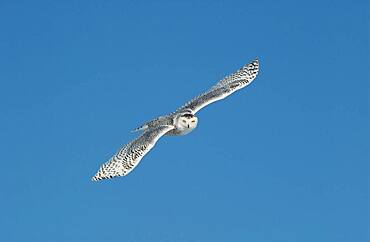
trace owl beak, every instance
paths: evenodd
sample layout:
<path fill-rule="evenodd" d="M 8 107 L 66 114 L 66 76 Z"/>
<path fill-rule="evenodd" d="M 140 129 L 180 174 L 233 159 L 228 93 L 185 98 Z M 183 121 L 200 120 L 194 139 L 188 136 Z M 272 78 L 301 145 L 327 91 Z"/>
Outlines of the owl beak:
<path fill-rule="evenodd" d="M 190 125 L 188 123 L 188 128 L 190 128 Z"/>

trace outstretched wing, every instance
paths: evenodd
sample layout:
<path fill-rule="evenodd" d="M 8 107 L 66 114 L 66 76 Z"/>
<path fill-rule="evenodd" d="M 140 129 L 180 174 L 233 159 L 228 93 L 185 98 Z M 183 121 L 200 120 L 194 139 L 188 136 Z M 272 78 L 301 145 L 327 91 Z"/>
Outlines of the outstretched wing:
<path fill-rule="evenodd" d="M 254 80 L 258 73 L 259 69 L 259 63 L 257 59 L 246 65 L 241 68 L 241 69 L 219 81 L 219 82 L 206 92 L 196 97 L 187 103 L 176 111 L 179 112 L 186 110 L 192 110 L 194 114 L 204 107 L 216 101 L 223 99 L 231 94 L 236 91 L 250 84 Z"/>
<path fill-rule="evenodd" d="M 114 177 L 121 176 L 125 176 L 135 168 L 143 157 L 153 148 L 159 138 L 169 131 L 175 128 L 171 125 L 164 125 L 166 126 L 161 126 L 148 130 L 136 139 L 129 143 L 121 149 L 107 162 L 102 165 L 96 174 L 92 179 L 94 181 L 105 179 L 110 179 Z"/>

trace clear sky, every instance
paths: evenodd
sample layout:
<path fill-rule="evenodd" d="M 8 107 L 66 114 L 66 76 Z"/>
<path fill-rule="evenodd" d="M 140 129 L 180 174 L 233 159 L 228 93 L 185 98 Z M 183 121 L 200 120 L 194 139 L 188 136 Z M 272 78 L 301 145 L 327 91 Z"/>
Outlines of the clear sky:
<path fill-rule="evenodd" d="M 0 241 L 64 242 L 99 241 L 234 242 L 369 242 L 369 133 L 369 4 L 364 1 L 159 1 L 27 1 L 1 0 L 0 5 L 0 146 L 1 158 Z M 185 137 L 163 137 L 129 176 L 97 183 L 90 180 L 100 165 L 136 135 L 128 132 L 145 121 L 172 111 L 257 56 L 261 62 L 260 74 L 251 85 L 220 102 L 215 103 L 198 113 L 199 125 L 195 131 Z"/>

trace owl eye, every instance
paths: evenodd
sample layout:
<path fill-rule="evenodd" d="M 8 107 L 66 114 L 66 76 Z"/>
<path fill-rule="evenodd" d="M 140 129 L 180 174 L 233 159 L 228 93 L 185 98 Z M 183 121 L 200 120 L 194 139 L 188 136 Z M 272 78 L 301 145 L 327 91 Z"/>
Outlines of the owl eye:
<path fill-rule="evenodd" d="M 182 120 L 183 123 L 186 123 L 186 120 Z"/>
<path fill-rule="evenodd" d="M 190 121 L 193 123 L 196 121 L 194 120 Z"/>

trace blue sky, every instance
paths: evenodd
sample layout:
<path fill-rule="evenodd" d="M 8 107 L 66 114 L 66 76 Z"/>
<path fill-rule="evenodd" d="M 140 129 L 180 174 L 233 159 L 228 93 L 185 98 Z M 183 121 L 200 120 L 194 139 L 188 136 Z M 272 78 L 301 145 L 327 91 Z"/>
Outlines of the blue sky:
<path fill-rule="evenodd" d="M 0 1 L 0 108 L 2 180 L 0 184 L 0 224 L 2 241 L 110 241 L 181 241 L 326 242 L 369 241 L 369 39 L 369 4 L 364 1 L 157 1 L 4 1 Z M 195 131 L 184 137 L 164 137 L 129 176 L 99 183 L 90 182 L 90 176 L 121 146 L 136 136 L 128 131 L 147 120 L 172 111 L 222 78 L 256 57 L 260 59 L 260 74 L 251 86 L 198 112 L 199 124 Z"/>

